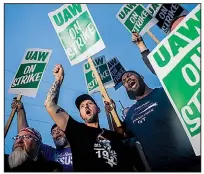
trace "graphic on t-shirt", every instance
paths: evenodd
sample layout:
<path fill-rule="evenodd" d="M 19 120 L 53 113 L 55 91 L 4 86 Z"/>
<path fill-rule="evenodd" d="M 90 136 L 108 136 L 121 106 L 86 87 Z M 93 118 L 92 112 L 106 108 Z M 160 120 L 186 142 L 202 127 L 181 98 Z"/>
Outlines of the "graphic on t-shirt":
<path fill-rule="evenodd" d="M 131 118 L 132 122 L 133 120 L 133 125 L 136 121 L 139 125 L 140 124 L 146 121 L 146 117 L 149 113 L 153 112 L 155 107 L 158 105 L 157 102 L 149 102 L 149 101 L 145 103 L 140 106 L 135 108 L 133 112 L 134 113 Z"/>
<path fill-rule="evenodd" d="M 96 152 L 98 158 L 102 158 L 106 160 L 106 164 L 107 162 L 112 168 L 115 165 L 117 165 L 117 155 L 115 151 L 113 150 L 111 150 L 111 146 L 110 141 L 101 136 L 98 136 L 97 139 L 97 143 L 94 144 L 94 149 Z"/>
<path fill-rule="evenodd" d="M 67 152 L 63 153 L 65 152 L 60 152 L 62 153 L 56 153 L 55 156 L 55 161 L 65 165 L 72 165 L 72 154 Z"/>

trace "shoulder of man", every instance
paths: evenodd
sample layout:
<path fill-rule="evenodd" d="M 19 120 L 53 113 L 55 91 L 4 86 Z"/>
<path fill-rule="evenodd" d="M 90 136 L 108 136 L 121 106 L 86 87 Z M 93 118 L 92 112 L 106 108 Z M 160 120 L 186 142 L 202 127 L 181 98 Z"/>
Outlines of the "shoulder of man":
<path fill-rule="evenodd" d="M 71 137 L 76 138 L 76 135 L 78 135 L 82 133 L 83 133 L 83 129 L 87 127 L 84 123 L 81 123 L 77 121 L 70 116 L 65 130 L 65 134 L 69 141 L 70 136 Z"/>
<path fill-rule="evenodd" d="M 42 143 L 40 146 L 40 151 L 46 151 L 44 150 L 52 151 L 57 149 L 49 145 L 45 144 Z"/>
<path fill-rule="evenodd" d="M 119 140 L 123 140 L 124 138 L 124 136 L 120 134 L 115 131 L 110 131 L 112 130 L 103 129 L 105 130 L 106 138 L 111 139 L 109 140 L 113 139 L 117 140 L 115 139 Z"/>

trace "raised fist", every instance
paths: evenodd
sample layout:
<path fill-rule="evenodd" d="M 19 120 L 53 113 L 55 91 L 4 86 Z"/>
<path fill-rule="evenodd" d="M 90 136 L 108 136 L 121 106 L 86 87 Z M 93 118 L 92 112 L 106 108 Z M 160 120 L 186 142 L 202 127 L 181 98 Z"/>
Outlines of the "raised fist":
<path fill-rule="evenodd" d="M 143 42 L 143 40 L 141 36 L 136 32 L 133 32 L 132 35 L 132 42 L 136 44 L 137 45 L 142 42 Z"/>
<path fill-rule="evenodd" d="M 55 79 L 63 81 L 64 75 L 64 70 L 61 64 L 56 64 L 53 70 L 53 74 L 55 77 Z"/>
<path fill-rule="evenodd" d="M 21 101 L 17 101 L 17 98 L 15 97 L 12 102 L 11 107 L 12 109 L 17 108 L 17 112 L 18 112 L 22 109 L 24 109 L 23 103 Z"/>

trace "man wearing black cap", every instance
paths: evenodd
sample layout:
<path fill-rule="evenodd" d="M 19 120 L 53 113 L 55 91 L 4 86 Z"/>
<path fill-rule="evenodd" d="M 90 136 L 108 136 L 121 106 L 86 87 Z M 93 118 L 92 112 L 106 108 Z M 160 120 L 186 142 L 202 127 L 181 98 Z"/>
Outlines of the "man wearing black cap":
<path fill-rule="evenodd" d="M 54 124 L 51 129 L 51 134 L 56 148 L 53 148 L 53 147 L 46 144 L 41 143 L 40 147 L 40 151 L 42 155 L 46 160 L 53 161 L 60 163 L 63 167 L 63 172 L 71 172 L 72 170 L 72 155 L 70 146 L 68 141 L 63 131 L 55 124 Z M 18 122 L 18 131 L 19 133 L 21 129 L 24 128 L 28 127 L 28 125 L 26 117 L 26 113 L 22 102 L 21 101 L 17 101 L 15 97 L 11 105 L 11 108 L 17 108 Z"/>
<path fill-rule="evenodd" d="M 122 83 L 126 90 L 128 95 L 131 100 L 136 100 L 137 102 L 129 108 L 128 112 L 124 121 L 123 126 L 119 128 L 115 128 L 116 131 L 127 135 L 130 133 L 136 137 L 139 142 L 140 142 L 152 171 L 167 172 L 201 171 L 201 165 L 200 156 L 195 156 L 193 149 L 190 142 L 180 121 L 163 88 L 157 88 L 153 89 L 148 87 L 148 85 L 144 82 L 144 78 L 138 73 L 134 71 L 127 71 L 121 76 Z M 132 37 L 132 41 L 138 46 L 141 52 L 144 61 L 151 71 L 154 73 L 153 69 L 147 58 L 149 51 L 146 47 L 144 42 L 140 36 L 136 33 L 133 33 Z M 106 102 L 106 111 L 109 112 L 112 110 L 110 103 Z"/>
<path fill-rule="evenodd" d="M 67 138 L 70 143 L 72 149 L 73 161 L 73 167 L 74 171 L 81 172 L 120 172 L 133 171 L 132 165 L 130 161 L 132 161 L 128 156 L 129 152 L 126 148 L 122 142 L 120 135 L 115 132 L 100 128 L 98 114 L 100 113 L 100 109 L 97 105 L 95 101 L 90 95 L 84 94 L 78 97 L 75 102 L 76 106 L 80 113 L 81 118 L 83 119 L 85 123 L 80 123 L 76 121 L 63 109 L 57 105 L 60 87 L 62 83 L 64 76 L 64 71 L 61 65 L 57 64 L 54 69 L 53 73 L 55 77 L 55 81 L 52 86 L 48 94 L 45 102 L 45 106 L 48 112 L 60 129 L 64 131 Z"/>

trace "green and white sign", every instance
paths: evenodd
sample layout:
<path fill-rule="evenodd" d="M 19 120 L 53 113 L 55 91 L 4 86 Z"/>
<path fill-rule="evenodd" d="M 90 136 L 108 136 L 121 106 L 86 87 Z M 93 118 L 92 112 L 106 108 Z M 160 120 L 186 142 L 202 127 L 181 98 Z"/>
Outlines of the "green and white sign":
<path fill-rule="evenodd" d="M 201 60 L 201 42 L 200 38 L 201 22 L 201 12 L 200 5 L 192 10 L 190 14 L 185 17 L 177 27 L 148 55 L 148 57 L 168 96 L 188 136 L 193 148 L 196 155 L 201 155 L 200 147 L 201 125 L 201 87 L 200 80 L 201 70 L 200 66 Z"/>
<path fill-rule="evenodd" d="M 94 59 L 93 58 L 93 62 L 97 70 L 97 71 L 101 78 L 103 85 L 104 83 L 105 88 L 110 88 L 114 86 L 114 83 L 110 74 L 108 67 L 106 63 L 105 56 L 101 56 Z M 97 81 L 92 71 L 88 62 L 85 62 L 83 66 L 85 76 L 85 80 L 87 85 L 88 93 L 91 94 L 99 91 L 99 86 Z"/>
<path fill-rule="evenodd" d="M 115 89 L 116 90 L 122 86 L 121 78 L 122 74 L 126 71 L 125 69 L 116 57 L 113 58 L 107 62 L 108 67 L 110 72 L 115 85 L 114 87 Z"/>
<path fill-rule="evenodd" d="M 152 17 L 144 7 L 140 4 L 124 4 L 119 11 L 116 16 L 121 23 L 126 27 L 129 32 L 136 32 L 140 34 L 142 36 L 152 27 L 159 21 L 157 19 Z"/>
<path fill-rule="evenodd" d="M 52 52 L 52 50 L 35 48 L 33 48 L 27 50 L 20 65 L 16 74 L 13 80 L 9 89 L 9 93 L 20 94 L 26 96 L 28 96 L 35 97 L 37 93 L 39 86 L 41 80 L 46 67 Z"/>
<path fill-rule="evenodd" d="M 79 63 L 82 61 L 104 49 L 105 47 L 104 43 L 92 18 L 92 17 L 86 5 L 84 4 L 65 4 L 53 12 L 50 12 L 48 15 L 52 23 L 61 43 L 72 66 L 73 65 Z"/>

